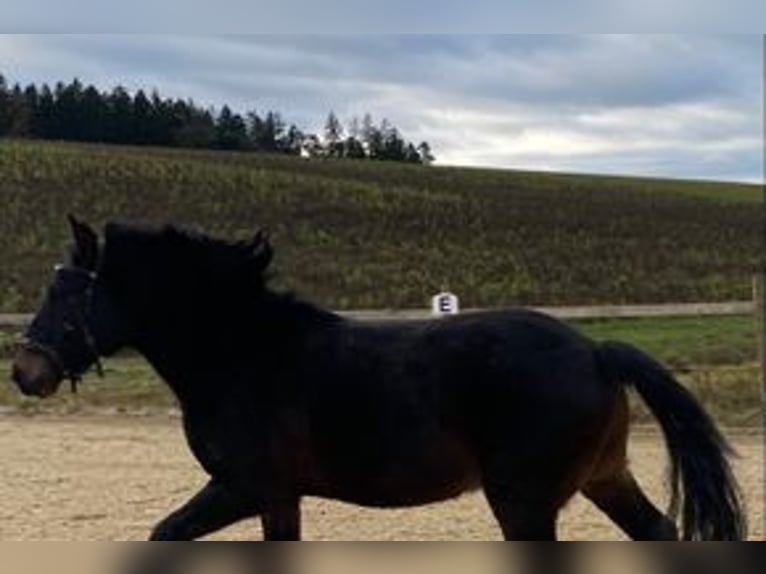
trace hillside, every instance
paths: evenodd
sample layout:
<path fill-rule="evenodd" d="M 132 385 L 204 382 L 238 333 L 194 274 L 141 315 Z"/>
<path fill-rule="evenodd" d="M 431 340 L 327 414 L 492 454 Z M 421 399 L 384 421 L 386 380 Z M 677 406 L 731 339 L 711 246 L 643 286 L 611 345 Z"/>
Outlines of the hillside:
<path fill-rule="evenodd" d="M 321 303 L 337 308 L 405 307 L 423 306 L 430 294 L 445 286 L 461 295 L 463 306 L 689 301 L 744 299 L 750 297 L 750 278 L 761 250 L 761 188 L 747 185 L 402 165 L 367 161 L 311 160 L 280 156 L 2 140 L 0 148 L 0 311 L 26 311 L 36 306 L 53 263 L 62 257 L 67 231 L 64 215 L 73 211 L 98 226 L 111 219 L 182 223 L 225 237 L 246 237 L 259 225 L 270 229 L 276 249 L 277 283 Z"/>

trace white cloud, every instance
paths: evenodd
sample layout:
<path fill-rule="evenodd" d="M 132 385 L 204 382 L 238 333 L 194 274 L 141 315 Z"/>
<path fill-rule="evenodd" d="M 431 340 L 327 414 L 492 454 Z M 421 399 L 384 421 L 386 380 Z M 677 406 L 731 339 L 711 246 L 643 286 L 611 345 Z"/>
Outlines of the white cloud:
<path fill-rule="evenodd" d="M 96 0 L 27 0 L 3 5 L 3 30 L 34 32 L 104 32 L 113 33 L 136 32 L 213 33 L 366 33 L 493 33 L 525 32 L 564 33 L 624 29 L 634 32 L 668 31 L 699 32 L 718 31 L 760 33 L 764 12 L 763 3 L 755 0 L 740 0 L 735 4 L 721 0 L 682 0 L 672 3 L 650 0 L 639 3 L 627 0 L 586 0 L 575 3 L 562 0 L 539 0 L 535 2 L 510 2 L 499 0 L 460 2 L 448 0 L 391 0 L 375 3 L 352 0 L 282 0 L 275 2 L 244 0 L 220 0 L 212 3 L 199 0 L 135 0 L 119 3 Z"/>
<path fill-rule="evenodd" d="M 100 87 L 156 88 L 168 96 L 191 97 L 206 105 L 232 104 L 236 109 L 276 109 L 290 121 L 318 130 L 330 108 L 344 118 L 370 111 L 377 119 L 388 117 L 409 139 L 430 141 L 441 163 L 536 169 L 541 168 L 688 177 L 757 179 L 762 175 L 761 40 L 755 36 L 588 36 L 0 36 L 0 71 L 12 81 L 56 82 L 77 76 Z"/>

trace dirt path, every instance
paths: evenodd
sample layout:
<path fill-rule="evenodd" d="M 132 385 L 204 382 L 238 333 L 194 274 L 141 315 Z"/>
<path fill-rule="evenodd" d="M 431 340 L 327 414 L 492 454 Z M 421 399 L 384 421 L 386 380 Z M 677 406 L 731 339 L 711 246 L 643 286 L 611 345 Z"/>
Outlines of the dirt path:
<path fill-rule="evenodd" d="M 0 451 L 3 460 L 0 470 L 0 540 L 143 540 L 153 524 L 192 494 L 206 480 L 189 453 L 181 433 L 179 421 L 168 418 L 78 417 L 63 418 L 0 416 Z M 480 494 L 471 494 L 452 501 L 414 509 L 388 511 L 374 510 L 310 498 L 304 502 L 304 537 L 310 540 L 497 540 L 500 534 Z M 742 457 L 735 466 L 747 500 L 752 538 L 763 538 L 763 447 L 760 435 L 730 434 Z M 558 525 L 561 539 L 612 540 L 623 538 L 610 522 L 585 501 L 576 497 L 565 510 Z M 658 435 L 651 433 L 636 433 L 631 445 L 631 456 L 636 473 L 654 500 L 662 500 L 665 452 Z M 216 539 L 250 539 L 260 537 L 259 525 L 251 520 L 218 533 Z"/>

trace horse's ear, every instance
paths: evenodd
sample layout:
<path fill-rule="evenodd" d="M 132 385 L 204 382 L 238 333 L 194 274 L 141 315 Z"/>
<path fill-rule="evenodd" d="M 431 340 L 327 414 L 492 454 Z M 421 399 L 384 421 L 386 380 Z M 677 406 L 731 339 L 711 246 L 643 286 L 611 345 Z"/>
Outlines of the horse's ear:
<path fill-rule="evenodd" d="M 80 221 L 69 213 L 68 219 L 74 240 L 74 246 L 71 256 L 73 265 L 91 271 L 95 271 L 98 261 L 99 249 L 98 236 L 92 228 L 85 223 Z"/>
<path fill-rule="evenodd" d="M 273 256 L 273 249 L 270 243 L 269 237 L 267 232 L 263 230 L 258 230 L 251 242 L 251 256 L 261 270 L 263 270 L 267 268 L 271 261 Z"/>

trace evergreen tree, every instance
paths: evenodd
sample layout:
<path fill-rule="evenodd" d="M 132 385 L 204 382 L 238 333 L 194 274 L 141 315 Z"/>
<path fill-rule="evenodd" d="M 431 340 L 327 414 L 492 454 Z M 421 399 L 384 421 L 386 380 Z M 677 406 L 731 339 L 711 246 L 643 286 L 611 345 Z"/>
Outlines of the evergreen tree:
<path fill-rule="evenodd" d="M 0 137 L 8 134 L 10 130 L 11 120 L 11 105 L 10 96 L 5 78 L 1 73 L 0 76 Z"/>
<path fill-rule="evenodd" d="M 37 88 L 34 84 L 28 84 L 24 90 L 22 99 L 20 103 L 19 113 L 23 116 L 24 131 L 24 135 L 28 137 L 40 137 L 40 127 L 38 119 L 39 109 L 39 96 Z"/>
<path fill-rule="evenodd" d="M 270 110 L 263 118 L 253 111 L 245 119 L 225 105 L 219 114 L 196 106 L 192 100 L 163 98 L 155 89 L 149 98 L 141 88 L 133 96 L 123 87 L 117 86 L 110 92 L 101 92 L 92 85 L 86 87 L 76 78 L 66 85 L 59 81 L 52 90 L 46 83 L 39 88 L 32 83 L 23 89 L 17 82 L 11 89 L 0 73 L 0 135 L 110 143 L 261 151 L 296 155 L 305 153 L 311 157 L 338 157 L 431 163 L 434 159 L 427 142 L 422 142 L 417 148 L 404 140 L 398 130 L 385 119 L 376 127 L 370 114 L 366 113 L 361 121 L 354 115 L 349 123 L 346 137 L 343 126 L 333 111 L 329 112 L 321 139 L 313 134 L 304 134 L 295 124 L 287 128 L 281 114 Z"/>
<path fill-rule="evenodd" d="M 82 140 L 83 124 L 81 114 L 81 103 L 83 90 L 82 85 L 79 80 L 75 78 L 71 83 L 65 86 L 61 84 L 57 85 L 56 106 L 56 115 L 58 119 L 59 138 L 80 141 Z"/>
<path fill-rule="evenodd" d="M 261 118 L 255 111 L 248 113 L 249 123 L 249 138 L 253 149 L 266 152 L 276 152 L 281 150 L 281 142 L 284 136 L 285 125 L 280 115 L 275 112 L 269 111 L 265 118 Z"/>
<path fill-rule="evenodd" d="M 151 132 L 152 106 L 150 100 L 142 90 L 138 90 L 133 99 L 133 107 L 131 133 L 131 143 L 141 145 L 145 145 L 151 143 Z"/>
<path fill-rule="evenodd" d="M 324 138 L 327 155 L 331 157 L 342 157 L 343 153 L 343 146 L 342 142 L 343 132 L 343 128 L 341 123 L 332 110 L 328 115 L 325 125 L 324 132 Z"/>
<path fill-rule="evenodd" d="M 279 113 L 270 111 L 267 115 L 265 122 L 267 135 L 269 139 L 268 144 L 267 151 L 274 152 L 278 151 L 280 147 L 279 143 L 284 136 L 285 126 L 283 119 Z"/>
<path fill-rule="evenodd" d="M 364 127 L 365 138 L 365 142 L 367 150 L 367 155 L 370 159 L 374 159 L 378 160 L 385 159 L 385 150 L 383 134 L 379 128 L 371 124 Z"/>
<path fill-rule="evenodd" d="M 408 163 L 421 163 L 421 158 L 420 154 L 411 142 L 406 145 L 405 152 L 404 161 Z"/>
<path fill-rule="evenodd" d="M 186 110 L 187 115 L 185 120 L 176 132 L 176 141 L 179 146 L 195 148 L 211 148 L 215 147 L 216 137 L 216 127 L 214 118 L 210 111 L 197 108 L 188 102 Z"/>
<path fill-rule="evenodd" d="M 37 110 L 34 122 L 36 127 L 36 136 L 42 138 L 49 139 L 55 137 L 56 107 L 53 93 L 48 85 L 44 84 L 39 93 Z"/>
<path fill-rule="evenodd" d="M 344 150 L 343 152 L 343 156 L 350 159 L 363 159 L 367 157 L 363 144 L 356 137 L 348 136 L 343 145 Z"/>
<path fill-rule="evenodd" d="M 361 141 L 362 137 L 362 128 L 359 120 L 357 116 L 353 116 L 348 125 L 347 133 L 349 137 Z"/>
<path fill-rule="evenodd" d="M 133 128 L 133 102 L 131 97 L 127 91 L 121 85 L 112 90 L 111 94 L 104 96 L 106 103 L 104 124 L 105 122 L 104 132 L 105 140 L 114 143 L 134 143 Z"/>
<path fill-rule="evenodd" d="M 106 112 L 103 99 L 100 93 L 92 86 L 88 86 L 83 92 L 79 103 L 80 111 L 80 117 L 82 124 L 80 128 L 80 136 L 83 141 L 96 142 L 101 142 L 106 141 L 105 126 Z"/>
<path fill-rule="evenodd" d="M 369 146 L 370 142 L 374 135 L 377 129 L 374 125 L 373 120 L 371 114 L 367 113 L 363 117 L 360 136 L 363 143 L 367 146 Z"/>
<path fill-rule="evenodd" d="M 417 150 L 419 154 L 420 158 L 420 162 L 424 165 L 430 165 L 436 160 L 432 153 L 429 144 L 424 141 L 418 145 Z"/>
<path fill-rule="evenodd" d="M 305 135 L 295 125 L 291 125 L 282 138 L 279 143 L 279 148 L 282 152 L 293 155 L 300 155 L 302 146 Z"/>
<path fill-rule="evenodd" d="M 25 104 L 25 96 L 21 86 L 17 83 L 12 88 L 10 94 L 10 123 L 9 134 L 14 137 L 29 137 L 29 127 L 30 119 Z"/>
<path fill-rule="evenodd" d="M 247 126 L 243 118 L 238 114 L 233 113 L 228 106 L 224 106 L 219 115 L 216 124 L 215 146 L 219 149 L 226 150 L 239 150 L 246 149 L 248 144 Z"/>
<path fill-rule="evenodd" d="M 382 159 L 389 161 L 404 161 L 405 157 L 405 142 L 400 136 L 398 130 L 389 122 L 384 119 L 381 125 L 380 131 L 382 140 Z"/>
<path fill-rule="evenodd" d="M 163 99 L 156 90 L 153 90 L 151 95 L 150 128 L 149 140 L 152 145 L 165 146 L 172 144 L 174 127 L 173 123 L 172 103 Z"/>
<path fill-rule="evenodd" d="M 250 143 L 250 148 L 261 152 L 261 147 L 266 139 L 264 135 L 265 129 L 263 120 L 254 109 L 253 111 L 247 112 L 247 127 L 248 139 Z"/>

